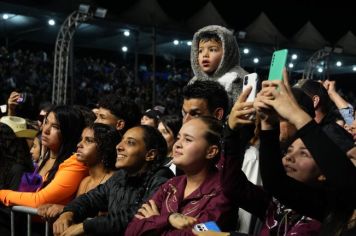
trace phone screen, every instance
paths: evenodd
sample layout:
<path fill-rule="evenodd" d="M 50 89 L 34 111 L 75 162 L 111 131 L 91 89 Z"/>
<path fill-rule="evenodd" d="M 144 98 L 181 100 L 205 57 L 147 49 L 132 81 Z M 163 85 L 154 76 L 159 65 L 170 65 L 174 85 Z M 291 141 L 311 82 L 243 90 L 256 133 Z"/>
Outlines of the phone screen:
<path fill-rule="evenodd" d="M 284 50 L 279 50 L 274 52 L 272 56 L 272 58 L 269 73 L 268 80 L 282 80 L 283 76 L 283 69 L 285 66 L 287 60 L 288 50 L 286 49 L 282 49 Z"/>

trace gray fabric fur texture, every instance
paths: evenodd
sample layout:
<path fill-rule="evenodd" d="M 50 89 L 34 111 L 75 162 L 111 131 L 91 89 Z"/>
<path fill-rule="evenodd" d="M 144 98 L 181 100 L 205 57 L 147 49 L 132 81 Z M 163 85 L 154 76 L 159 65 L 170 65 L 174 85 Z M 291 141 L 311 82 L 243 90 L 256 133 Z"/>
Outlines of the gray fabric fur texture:
<path fill-rule="evenodd" d="M 235 37 L 232 32 L 224 27 L 216 25 L 211 25 L 203 28 L 197 31 L 194 35 L 191 47 L 191 63 L 192 69 L 194 73 L 194 77 L 189 81 L 189 85 L 190 84 L 197 80 L 212 80 L 217 81 L 224 86 L 226 91 L 227 91 L 231 101 L 233 102 L 231 105 L 236 101 L 241 92 L 242 88 L 242 82 L 243 78 L 247 73 L 244 69 L 240 67 L 240 57 L 239 48 Z M 211 75 L 207 74 L 201 70 L 198 60 L 199 47 L 198 36 L 204 32 L 208 32 L 216 34 L 221 40 L 223 49 L 223 55 L 219 65 L 215 72 Z"/>

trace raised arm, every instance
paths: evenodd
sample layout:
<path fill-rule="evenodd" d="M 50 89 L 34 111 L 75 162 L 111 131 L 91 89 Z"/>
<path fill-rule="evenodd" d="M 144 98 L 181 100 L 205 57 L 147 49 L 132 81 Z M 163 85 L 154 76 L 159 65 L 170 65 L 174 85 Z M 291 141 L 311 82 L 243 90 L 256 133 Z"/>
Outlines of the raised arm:
<path fill-rule="evenodd" d="M 354 119 L 353 114 L 354 110 L 351 104 L 348 103 L 336 90 L 335 85 L 335 81 L 333 81 L 326 80 L 323 84 L 326 89 L 330 98 L 334 103 L 338 109 L 340 113 L 344 119 L 347 125 L 351 125 Z"/>

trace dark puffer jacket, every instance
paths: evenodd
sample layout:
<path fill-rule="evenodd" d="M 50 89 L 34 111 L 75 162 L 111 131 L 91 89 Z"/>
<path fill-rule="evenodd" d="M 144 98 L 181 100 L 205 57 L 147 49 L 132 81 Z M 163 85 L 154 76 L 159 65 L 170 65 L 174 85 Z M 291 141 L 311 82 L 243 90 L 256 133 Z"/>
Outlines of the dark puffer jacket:
<path fill-rule="evenodd" d="M 71 202 L 64 208 L 64 212 L 69 211 L 74 212 L 74 222 L 83 222 L 85 234 L 94 235 L 121 235 L 130 221 L 141 205 L 144 202 L 157 190 L 160 185 L 164 183 L 174 175 L 168 167 L 162 167 L 152 174 L 146 174 L 139 176 L 129 177 L 123 169 L 116 172 L 108 181 L 87 193 L 80 196 Z M 99 211 L 108 212 L 108 215 L 104 216 L 97 216 Z M 85 219 L 88 217 L 95 217 L 91 219 Z"/>

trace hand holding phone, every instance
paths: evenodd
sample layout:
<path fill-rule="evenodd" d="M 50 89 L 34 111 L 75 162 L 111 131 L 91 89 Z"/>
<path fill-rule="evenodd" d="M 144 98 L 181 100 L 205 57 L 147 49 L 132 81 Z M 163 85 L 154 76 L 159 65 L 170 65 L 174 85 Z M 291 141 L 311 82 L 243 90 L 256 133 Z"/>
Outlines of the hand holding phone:
<path fill-rule="evenodd" d="M 20 93 L 19 96 L 18 100 L 17 98 L 17 103 L 24 103 L 26 101 L 27 95 L 26 93 Z"/>
<path fill-rule="evenodd" d="M 221 231 L 217 224 L 213 221 L 208 221 L 208 222 L 196 224 L 194 227 L 194 230 L 198 232 L 207 231 L 211 230 L 209 231 L 221 232 Z"/>
<path fill-rule="evenodd" d="M 288 54 L 288 50 L 286 49 L 282 49 L 284 50 L 279 50 L 274 52 L 272 56 L 270 68 L 269 73 L 268 80 L 282 80 L 283 78 L 283 70 L 285 66 L 287 59 Z"/>
<path fill-rule="evenodd" d="M 249 95 L 246 100 L 246 102 L 253 102 L 256 96 L 257 91 L 257 87 L 258 77 L 257 73 L 252 73 L 245 76 L 244 75 L 243 84 L 243 91 L 249 86 L 253 87 Z"/>

